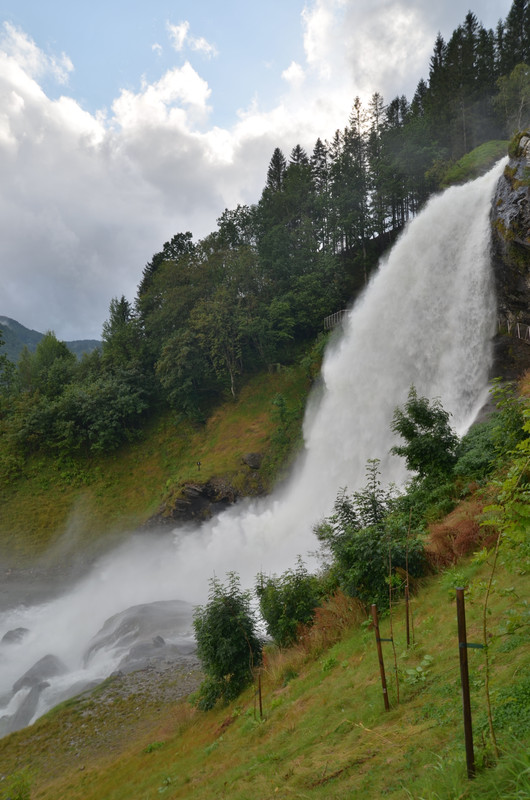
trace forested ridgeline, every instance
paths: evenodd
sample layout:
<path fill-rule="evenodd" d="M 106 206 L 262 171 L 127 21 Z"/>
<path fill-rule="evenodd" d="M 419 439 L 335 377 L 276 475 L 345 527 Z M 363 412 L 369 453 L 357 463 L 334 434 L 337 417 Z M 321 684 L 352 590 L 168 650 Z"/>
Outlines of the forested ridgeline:
<path fill-rule="evenodd" d="M 149 414 L 162 406 L 199 419 L 226 394 L 236 395 L 246 375 L 296 361 L 322 329 L 323 318 L 345 306 L 362 289 L 382 252 L 433 191 L 439 189 L 450 166 L 483 143 L 504 139 L 527 124 L 530 102 L 530 9 L 528 0 L 514 0 L 511 10 L 495 31 L 484 29 L 471 11 L 446 43 L 440 34 L 435 42 L 427 80 L 420 80 L 412 101 L 402 96 L 387 102 L 376 92 L 366 106 L 356 97 L 346 126 L 327 141 L 318 138 L 310 154 L 295 144 L 288 158 L 276 147 L 270 162 L 262 195 L 256 204 L 222 211 L 215 231 L 196 242 L 190 232 L 179 232 L 145 265 L 135 301 L 114 297 L 102 334 L 102 347 L 79 360 L 49 331 L 32 354 L 25 349 L 16 366 L 0 355 L 0 429 L 3 439 L 1 470 L 4 477 L 18 473 L 26 456 L 39 450 L 67 454 L 109 451 L 137 435 Z"/>

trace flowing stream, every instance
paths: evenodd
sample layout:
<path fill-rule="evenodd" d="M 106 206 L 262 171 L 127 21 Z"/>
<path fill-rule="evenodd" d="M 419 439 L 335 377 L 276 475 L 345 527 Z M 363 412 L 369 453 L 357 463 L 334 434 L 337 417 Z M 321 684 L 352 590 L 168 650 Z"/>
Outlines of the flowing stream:
<path fill-rule="evenodd" d="M 487 398 L 496 310 L 490 263 L 489 213 L 494 189 L 505 162 L 480 179 L 434 197 L 405 230 L 348 316 L 326 352 L 321 383 L 310 399 L 304 423 L 305 446 L 288 482 L 267 499 L 237 504 L 197 530 L 177 529 L 170 533 L 134 535 L 125 544 L 100 559 L 87 575 L 65 593 L 42 604 L 15 606 L 0 615 L 0 688 L 0 734 L 26 725 L 62 699 L 124 667 L 157 652 L 185 657 L 193 648 L 191 621 L 193 604 L 206 601 L 209 580 L 214 574 L 223 581 L 227 570 L 239 572 L 244 587 L 252 587 L 258 571 L 279 573 L 294 564 L 298 554 L 311 563 L 317 546 L 312 526 L 330 512 L 339 487 L 351 491 L 364 485 L 367 459 L 379 458 L 383 482 L 401 483 L 407 478 L 402 460 L 388 454 L 394 441 L 390 426 L 394 409 L 405 402 L 412 383 L 420 395 L 440 399 L 458 433 L 464 433 Z"/>

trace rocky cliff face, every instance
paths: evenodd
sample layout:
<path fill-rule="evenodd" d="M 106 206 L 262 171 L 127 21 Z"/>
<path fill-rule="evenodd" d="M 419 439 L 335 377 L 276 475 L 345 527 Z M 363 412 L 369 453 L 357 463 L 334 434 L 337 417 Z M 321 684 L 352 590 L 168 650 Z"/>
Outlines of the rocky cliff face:
<path fill-rule="evenodd" d="M 493 258 L 498 300 L 499 316 L 508 323 L 523 322 L 530 324 L 530 135 L 524 134 L 512 143 L 510 150 L 512 156 L 498 184 L 492 210 L 493 242 Z"/>
<path fill-rule="evenodd" d="M 524 133 L 514 139 L 510 146 L 510 159 L 498 184 L 492 208 L 492 255 L 496 287 L 500 328 L 502 332 L 514 332 L 516 323 L 530 324 L 530 134 Z M 499 335 L 496 342 L 496 357 L 493 375 L 513 379 L 530 367 L 530 345 L 511 336 Z"/>

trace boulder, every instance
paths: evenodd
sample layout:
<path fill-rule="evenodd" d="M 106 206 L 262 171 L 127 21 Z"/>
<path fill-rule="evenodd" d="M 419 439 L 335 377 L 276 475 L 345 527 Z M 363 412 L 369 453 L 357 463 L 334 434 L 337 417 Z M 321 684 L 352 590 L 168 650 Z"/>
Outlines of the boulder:
<path fill-rule="evenodd" d="M 84 657 L 85 664 L 89 663 L 100 649 L 113 650 L 127 658 L 128 654 L 136 652 L 137 657 L 162 653 L 167 648 L 166 637 L 178 641 L 182 640 L 184 646 L 187 641 L 192 622 L 193 606 L 183 601 L 175 600 L 171 601 L 161 601 L 133 606 L 109 618 L 91 641 Z"/>
<path fill-rule="evenodd" d="M 33 685 L 29 692 L 13 716 L 7 719 L 7 732 L 13 732 L 21 729 L 27 726 L 31 721 L 36 712 L 41 692 L 50 685 L 44 681 Z"/>
<path fill-rule="evenodd" d="M 0 643 L 5 644 L 13 644 L 20 643 L 30 631 L 26 628 L 22 627 L 17 628 L 9 631 L 7 631 L 1 639 Z"/>
<path fill-rule="evenodd" d="M 242 458 L 242 462 L 247 465 L 251 469 L 256 470 L 260 469 L 263 458 L 263 455 L 260 453 L 246 453 Z"/>
<path fill-rule="evenodd" d="M 52 654 L 48 654 L 35 663 L 22 677 L 17 680 L 13 686 L 14 693 L 25 687 L 36 687 L 48 678 L 64 674 L 69 671 L 61 660 Z"/>

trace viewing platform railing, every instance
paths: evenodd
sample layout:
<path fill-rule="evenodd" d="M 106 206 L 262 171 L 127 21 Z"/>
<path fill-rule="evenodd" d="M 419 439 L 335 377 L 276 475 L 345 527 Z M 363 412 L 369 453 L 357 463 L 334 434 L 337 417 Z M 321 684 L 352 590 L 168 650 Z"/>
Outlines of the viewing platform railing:
<path fill-rule="evenodd" d="M 332 314 L 324 318 L 324 330 L 330 330 L 337 326 L 342 320 L 347 312 L 347 310 L 343 309 Z"/>
<path fill-rule="evenodd" d="M 530 345 L 530 325 L 519 322 L 510 322 L 505 319 L 499 319 L 499 330 L 505 329 L 508 334 L 517 338 Z"/>

